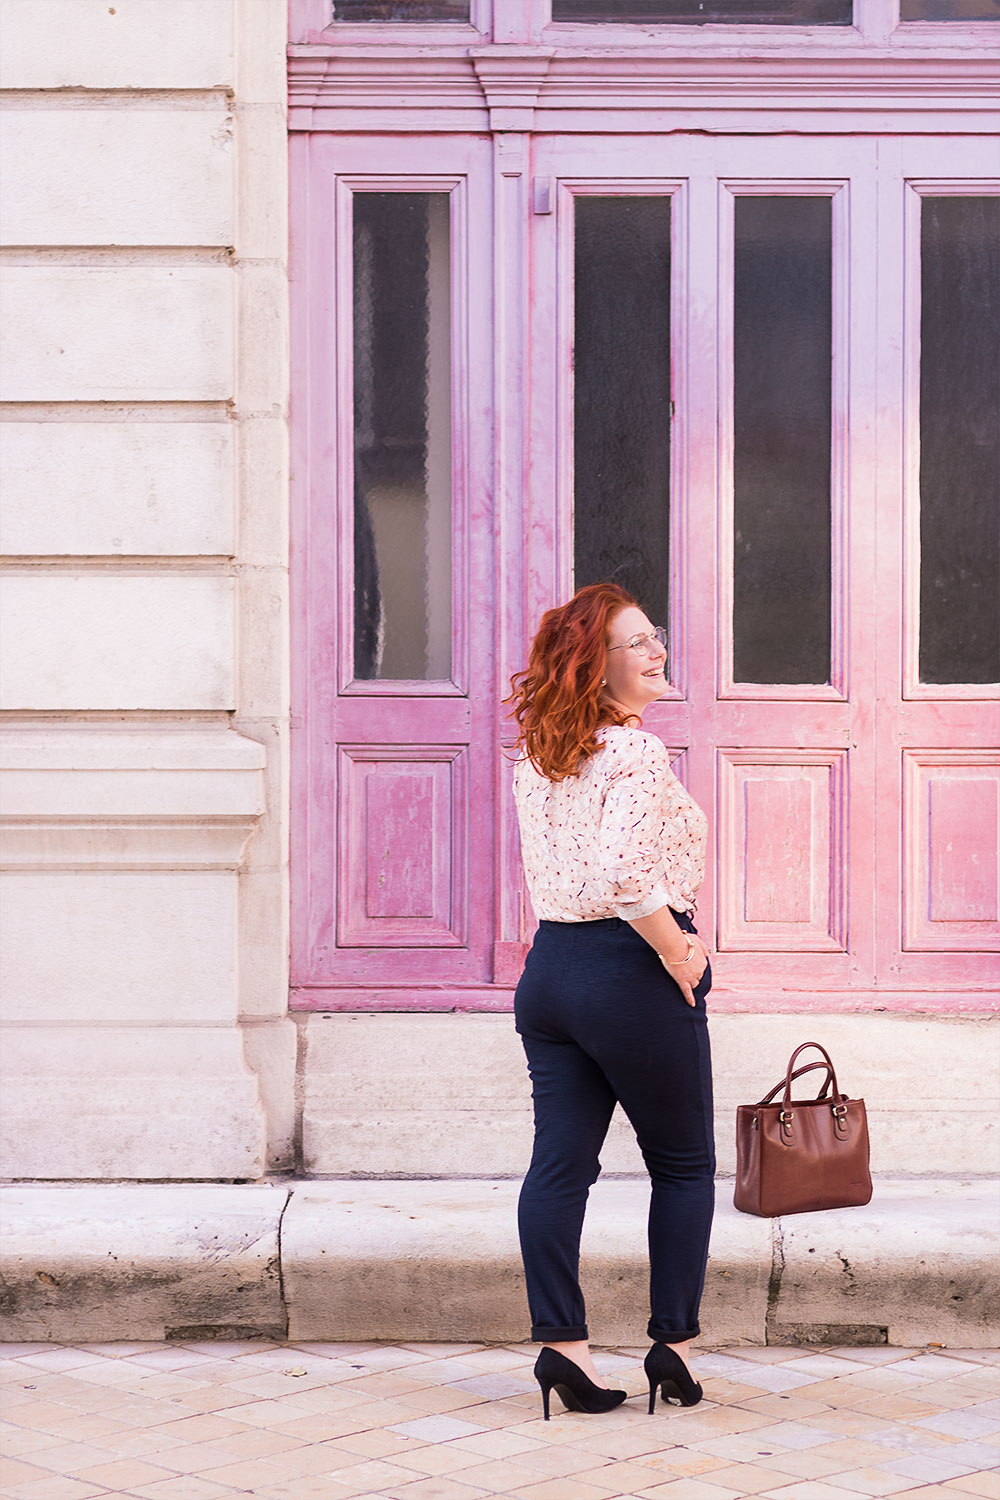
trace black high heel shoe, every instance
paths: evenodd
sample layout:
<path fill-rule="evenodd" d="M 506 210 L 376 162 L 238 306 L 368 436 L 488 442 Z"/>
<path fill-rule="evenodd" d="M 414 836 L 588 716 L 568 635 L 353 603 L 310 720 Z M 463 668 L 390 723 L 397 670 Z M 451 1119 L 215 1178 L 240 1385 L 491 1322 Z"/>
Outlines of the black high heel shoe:
<path fill-rule="evenodd" d="M 537 1358 L 534 1368 L 534 1375 L 541 1388 L 544 1420 L 550 1420 L 549 1393 L 554 1388 L 566 1407 L 570 1410 L 594 1414 L 608 1412 L 624 1402 L 627 1395 L 626 1391 L 609 1390 L 595 1385 L 580 1367 L 567 1357 L 548 1347 L 544 1347 Z"/>
<path fill-rule="evenodd" d="M 672 1397 L 686 1407 L 692 1406 L 701 1401 L 703 1394 L 702 1386 L 693 1379 L 681 1357 L 664 1343 L 654 1343 L 645 1358 L 644 1368 L 649 1384 L 649 1415 L 654 1413 L 657 1385 L 665 1403 Z"/>

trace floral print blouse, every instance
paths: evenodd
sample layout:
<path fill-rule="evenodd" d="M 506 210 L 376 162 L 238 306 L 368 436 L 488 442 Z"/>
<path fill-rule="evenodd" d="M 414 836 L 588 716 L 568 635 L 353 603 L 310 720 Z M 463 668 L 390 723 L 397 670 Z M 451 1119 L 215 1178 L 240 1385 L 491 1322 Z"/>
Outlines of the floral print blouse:
<path fill-rule="evenodd" d="M 522 858 L 536 919 L 575 923 L 614 916 L 628 920 L 647 916 L 667 905 L 676 911 L 694 911 L 704 872 L 708 820 L 674 774 L 667 749 L 655 735 L 628 727 L 608 726 L 597 733 L 604 745 L 578 775 L 555 783 L 541 774 L 526 757 L 518 761 L 514 774 L 514 792 L 520 826 Z"/>

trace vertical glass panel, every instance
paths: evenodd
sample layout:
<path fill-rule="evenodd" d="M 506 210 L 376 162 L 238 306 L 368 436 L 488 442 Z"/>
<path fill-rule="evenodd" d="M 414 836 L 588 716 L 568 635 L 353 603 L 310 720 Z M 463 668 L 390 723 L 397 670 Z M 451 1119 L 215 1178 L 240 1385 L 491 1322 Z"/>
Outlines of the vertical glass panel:
<path fill-rule="evenodd" d="M 1000 197 L 931 197 L 923 199 L 921 240 L 920 475 L 920 680 L 927 683 L 986 683 L 1000 680 Z"/>
<path fill-rule="evenodd" d="M 616 581 L 636 596 L 655 624 L 668 624 L 670 405 L 670 201 L 668 197 L 577 197 L 575 205 L 574 465 L 574 563 L 576 587 L 605 579 Z"/>
<path fill-rule="evenodd" d="M 735 203 L 734 372 L 734 678 L 739 682 L 778 684 L 821 684 L 829 681 L 831 646 L 831 502 L 832 208 L 830 197 L 742 196 Z"/>
<path fill-rule="evenodd" d="M 354 675 L 359 679 L 447 679 L 450 675 L 451 607 L 451 431 L 449 199 L 446 193 L 359 193 L 354 196 L 354 567 L 355 579 Z"/>
<path fill-rule="evenodd" d="M 900 0 L 900 21 L 930 20 L 935 21 L 1000 21 L 1000 0 Z"/>
<path fill-rule="evenodd" d="M 470 21 L 469 0 L 334 0 L 333 17 L 334 21 L 385 22 Z"/>
<path fill-rule="evenodd" d="M 759 25 L 804 24 L 850 25 L 852 21 L 852 0 L 552 0 L 552 20 L 562 22 L 694 24 L 717 23 L 739 23 Z M 954 3 L 988 3 L 988 0 L 954 0 Z"/>

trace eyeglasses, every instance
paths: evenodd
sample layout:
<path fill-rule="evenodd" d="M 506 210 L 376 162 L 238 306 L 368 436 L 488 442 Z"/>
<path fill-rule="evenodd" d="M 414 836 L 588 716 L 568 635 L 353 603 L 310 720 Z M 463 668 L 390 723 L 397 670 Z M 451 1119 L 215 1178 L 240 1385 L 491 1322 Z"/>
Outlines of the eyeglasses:
<path fill-rule="evenodd" d="M 620 645 L 606 648 L 610 651 L 621 649 L 627 649 L 632 650 L 645 657 L 650 657 L 657 654 L 657 647 L 667 647 L 667 635 L 665 627 L 656 627 L 652 632 L 635 636 L 630 640 Z"/>

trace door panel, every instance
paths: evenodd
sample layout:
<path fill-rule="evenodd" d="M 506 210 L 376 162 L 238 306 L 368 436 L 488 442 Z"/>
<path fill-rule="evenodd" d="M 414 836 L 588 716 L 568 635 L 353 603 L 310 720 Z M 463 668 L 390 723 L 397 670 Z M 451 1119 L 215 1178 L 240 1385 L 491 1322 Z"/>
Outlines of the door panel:
<path fill-rule="evenodd" d="M 1000 951 L 1000 754 L 973 750 L 948 752 L 907 750 L 903 752 L 904 912 L 904 950 L 945 952 Z"/>
<path fill-rule="evenodd" d="M 339 868 L 340 888 L 338 943 L 341 947 L 462 947 L 465 941 L 465 829 L 468 823 L 467 751 L 461 747 L 411 744 L 394 746 L 341 747 Z"/>
<path fill-rule="evenodd" d="M 718 941 L 719 952 L 841 952 L 845 947 L 845 899 L 844 824 L 847 751 L 755 750 L 719 750 L 720 777 L 718 817 L 720 847 Z"/>

